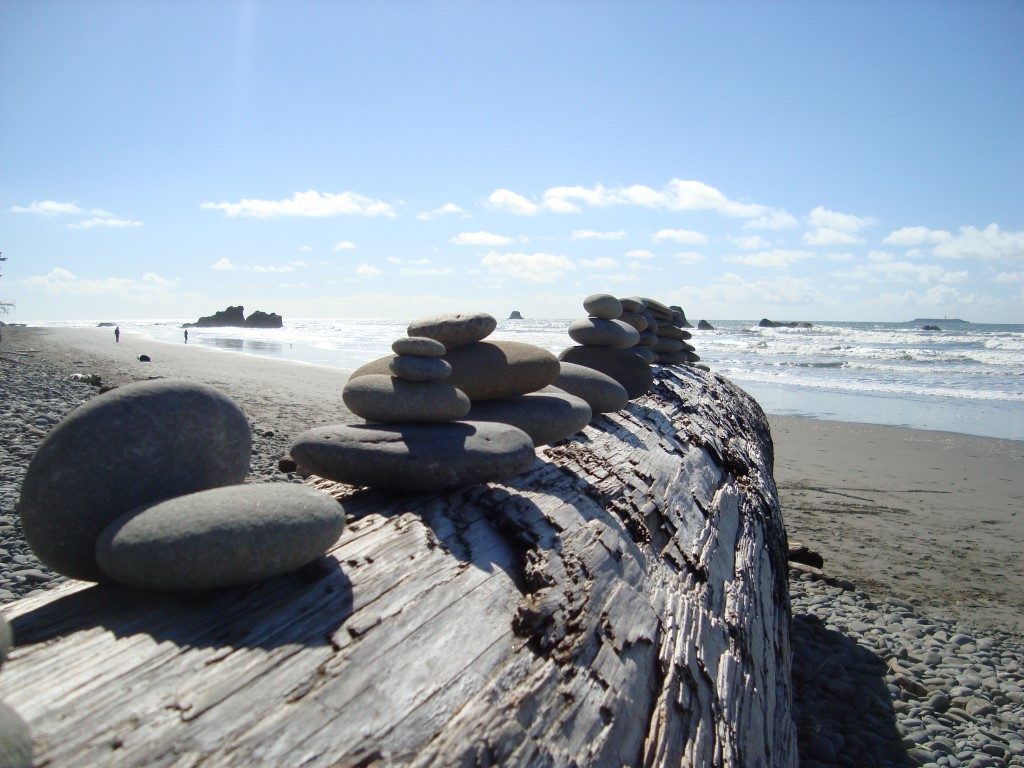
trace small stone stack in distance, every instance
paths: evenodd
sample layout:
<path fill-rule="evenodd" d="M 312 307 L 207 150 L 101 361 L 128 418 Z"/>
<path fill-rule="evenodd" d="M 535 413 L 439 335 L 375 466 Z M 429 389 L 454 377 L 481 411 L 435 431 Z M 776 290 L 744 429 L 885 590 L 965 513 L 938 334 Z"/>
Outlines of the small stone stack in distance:
<path fill-rule="evenodd" d="M 643 395 L 651 386 L 653 378 L 647 362 L 635 352 L 643 332 L 638 327 L 646 328 L 647 319 L 635 311 L 638 305 L 630 303 L 628 322 L 621 319 L 625 310 L 622 301 L 609 294 L 594 294 L 584 299 L 584 307 L 589 314 L 587 318 L 571 323 L 568 330 L 570 337 L 579 344 L 564 350 L 559 357 L 560 361 L 584 366 L 599 371 L 619 383 L 625 390 L 630 400 Z"/>
<path fill-rule="evenodd" d="M 496 319 L 484 313 L 463 313 L 424 318 L 408 325 L 408 337 L 397 340 L 391 347 L 396 354 L 375 360 L 354 371 L 342 393 L 349 410 L 371 422 L 365 425 L 333 425 L 310 430 L 299 436 L 291 447 L 291 456 L 304 471 L 340 482 L 392 490 L 431 491 L 500 479 L 526 470 L 535 458 L 531 436 L 511 425 L 466 420 L 473 398 L 513 396 L 547 385 L 557 376 L 557 361 L 545 351 L 538 357 L 524 344 L 482 341 L 496 328 Z M 551 358 L 555 371 L 545 374 L 543 354 Z"/>

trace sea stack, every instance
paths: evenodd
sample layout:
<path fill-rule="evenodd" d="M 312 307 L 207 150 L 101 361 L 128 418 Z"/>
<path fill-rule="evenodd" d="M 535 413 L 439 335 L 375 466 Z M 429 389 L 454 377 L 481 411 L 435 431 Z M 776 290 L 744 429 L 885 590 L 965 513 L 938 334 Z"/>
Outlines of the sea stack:
<path fill-rule="evenodd" d="M 568 330 L 570 337 L 579 344 L 564 350 L 559 356 L 559 360 L 591 368 L 604 374 L 619 383 L 625 390 L 629 399 L 633 399 L 647 392 L 654 380 L 647 362 L 634 351 L 641 341 L 642 333 L 636 326 L 650 321 L 645 318 L 635 319 L 637 303 L 633 302 L 629 304 L 631 315 L 628 322 L 621 319 L 625 308 L 622 301 L 609 294 L 593 294 L 584 300 L 583 305 L 589 317 L 571 323 Z"/>

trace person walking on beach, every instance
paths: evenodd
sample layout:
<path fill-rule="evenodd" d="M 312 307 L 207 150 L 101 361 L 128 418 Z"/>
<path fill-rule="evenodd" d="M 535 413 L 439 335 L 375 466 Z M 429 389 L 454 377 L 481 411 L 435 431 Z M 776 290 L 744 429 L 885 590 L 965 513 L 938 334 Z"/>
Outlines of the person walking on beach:
<path fill-rule="evenodd" d="M 188 331 L 186 328 L 184 331 L 184 343 L 187 344 L 188 342 Z"/>
<path fill-rule="evenodd" d="M 119 326 L 116 326 L 114 332 L 115 338 L 115 342 L 119 343 L 120 331 Z"/>

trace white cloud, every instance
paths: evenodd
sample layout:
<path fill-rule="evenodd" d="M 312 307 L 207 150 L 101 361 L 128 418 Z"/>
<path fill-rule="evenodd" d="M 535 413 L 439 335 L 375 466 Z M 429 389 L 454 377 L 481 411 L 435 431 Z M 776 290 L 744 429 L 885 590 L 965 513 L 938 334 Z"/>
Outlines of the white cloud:
<path fill-rule="evenodd" d="M 707 242 L 708 238 L 706 235 L 695 231 L 682 229 L 662 229 L 652 235 L 651 240 L 655 242 L 659 242 L 670 241 L 680 243 L 697 244 Z"/>
<path fill-rule="evenodd" d="M 861 216 L 833 211 L 822 206 L 818 206 L 809 213 L 807 219 L 808 225 L 813 229 L 803 234 L 803 241 L 809 245 L 829 245 L 860 244 L 865 241 L 858 233 L 865 228 L 879 224 L 876 218 Z"/>
<path fill-rule="evenodd" d="M 831 245 L 864 244 L 864 238 L 858 235 L 829 228 L 820 228 L 803 234 L 803 241 L 809 245 Z"/>
<path fill-rule="evenodd" d="M 888 293 L 882 294 L 877 298 L 876 303 L 898 309 L 904 309 L 909 306 L 923 307 L 932 309 L 928 314 L 938 315 L 946 313 L 942 309 L 957 306 L 992 306 L 998 304 L 998 300 L 986 295 L 973 293 L 967 294 L 961 294 L 953 288 L 947 285 L 936 285 L 922 292 L 910 291 L 899 293 Z"/>
<path fill-rule="evenodd" d="M 428 211 L 421 212 L 415 216 L 419 220 L 430 220 L 447 215 L 459 215 L 466 216 L 465 211 L 457 205 L 451 202 L 447 202 L 438 208 Z"/>
<path fill-rule="evenodd" d="M 847 272 L 835 273 L 835 277 L 878 283 L 885 283 L 915 281 L 930 284 L 951 284 L 965 281 L 970 275 L 965 271 L 949 271 L 940 266 L 923 264 L 907 261 L 888 260 L 889 253 L 873 252 L 869 256 L 877 256 L 870 263 L 862 264 Z"/>
<path fill-rule="evenodd" d="M 492 272 L 513 276 L 530 282 L 547 283 L 553 282 L 567 272 L 576 268 L 573 262 L 564 256 L 539 252 L 535 253 L 504 253 L 490 252 L 480 262 Z"/>
<path fill-rule="evenodd" d="M 829 300 L 808 279 L 785 276 L 770 280 L 748 281 L 733 273 L 725 273 L 718 282 L 709 286 L 683 288 L 681 292 L 698 297 L 703 304 L 736 305 L 746 305 L 752 303 L 776 306 L 783 305 L 804 305 L 823 302 Z"/>
<path fill-rule="evenodd" d="M 357 247 L 353 242 L 349 241 L 340 241 L 334 245 L 332 250 L 335 252 L 351 250 L 355 250 Z"/>
<path fill-rule="evenodd" d="M 343 215 L 383 216 L 394 219 L 398 215 L 393 206 L 388 203 L 349 191 L 341 193 L 323 193 L 313 190 L 303 192 L 297 192 L 292 197 L 279 200 L 268 200 L 252 198 L 244 199 L 236 203 L 222 202 L 203 202 L 200 208 L 221 211 L 229 217 L 275 218 L 280 217 L 330 217 Z"/>
<path fill-rule="evenodd" d="M 776 250 L 754 252 L 747 254 L 726 256 L 724 261 L 751 266 L 771 268 L 783 268 L 804 259 L 814 258 L 816 254 L 806 251 L 775 249 Z"/>
<path fill-rule="evenodd" d="M 777 226 L 789 215 L 764 205 L 745 203 L 729 199 L 716 188 L 696 180 L 672 179 L 660 190 L 643 185 L 609 188 L 600 184 L 590 187 L 577 185 L 551 187 L 542 193 L 540 203 L 507 189 L 496 189 L 487 200 L 493 207 L 522 215 L 532 215 L 544 210 L 564 214 L 580 212 L 584 206 L 602 208 L 614 205 L 621 205 L 678 211 L 711 210 L 727 216 L 746 218 L 761 217 Z"/>
<path fill-rule="evenodd" d="M 112 213 L 98 208 L 84 209 L 75 202 L 48 201 L 34 201 L 28 206 L 12 206 L 9 210 L 14 213 L 40 215 L 50 219 L 60 216 L 87 216 L 67 226 L 72 229 L 92 229 L 98 227 L 121 229 L 139 227 L 143 225 L 141 221 L 119 218 Z"/>
<path fill-rule="evenodd" d="M 572 232 L 572 240 L 586 240 L 590 239 L 605 240 L 622 240 L 627 238 L 627 232 L 623 230 L 603 232 L 588 229 L 586 230 L 576 230 Z"/>
<path fill-rule="evenodd" d="M 730 240 L 738 247 L 745 250 L 751 250 L 761 248 L 766 248 L 771 245 L 770 241 L 758 235 L 747 235 L 749 236 L 730 237 Z"/>
<path fill-rule="evenodd" d="M 311 246 L 307 245 L 303 245 L 298 248 L 299 252 L 310 253 L 314 251 L 314 250 Z"/>
<path fill-rule="evenodd" d="M 868 253 L 867 257 L 869 261 L 879 263 L 896 261 L 897 257 L 893 254 L 889 252 L 876 250 L 872 250 Z"/>
<path fill-rule="evenodd" d="M 1001 272 L 995 276 L 994 280 L 998 283 L 1003 283 L 1007 284 L 1019 282 L 1024 282 L 1024 272 Z"/>
<path fill-rule="evenodd" d="M 936 244 L 949 239 L 953 236 L 946 230 L 932 230 L 922 226 L 913 226 L 894 230 L 881 241 L 885 244 L 901 246 L 913 246 L 925 244 Z"/>
<path fill-rule="evenodd" d="M 61 202 L 45 200 L 43 201 L 34 201 L 27 206 L 12 206 L 9 210 L 14 213 L 21 214 L 25 213 L 45 216 L 51 218 L 62 215 L 83 215 L 87 212 L 74 202 Z"/>
<path fill-rule="evenodd" d="M 972 226 L 961 227 L 958 234 L 937 243 L 933 251 L 937 256 L 954 259 L 973 258 L 984 260 L 992 260 L 1004 258 L 1024 260 L 1024 231 L 1003 231 L 997 224 L 993 223 L 980 230 Z"/>
<path fill-rule="evenodd" d="M 235 269 L 234 265 L 226 258 L 222 258 L 210 266 L 212 269 L 220 271 L 231 271 Z"/>
<path fill-rule="evenodd" d="M 808 215 L 808 224 L 813 228 L 819 228 L 830 229 L 843 232 L 858 232 L 865 228 L 879 224 L 878 220 L 872 217 L 855 215 L 833 211 L 817 205 Z"/>
<path fill-rule="evenodd" d="M 602 281 L 610 283 L 631 283 L 640 282 L 640 277 L 632 274 L 624 273 L 601 275 Z"/>
<path fill-rule="evenodd" d="M 434 267 L 432 268 L 403 268 L 399 271 L 402 276 L 442 276 L 454 273 L 454 269 L 450 267 Z"/>
<path fill-rule="evenodd" d="M 648 250 L 642 249 L 637 249 L 626 252 L 625 257 L 633 259 L 639 259 L 643 260 L 656 258 L 656 254 Z"/>
<path fill-rule="evenodd" d="M 522 196 L 507 189 L 497 189 L 488 198 L 488 202 L 497 209 L 507 211 L 517 215 L 534 215 L 540 211 L 541 207 Z"/>
<path fill-rule="evenodd" d="M 582 267 L 601 270 L 614 268 L 619 265 L 615 259 L 607 257 L 599 257 L 592 259 L 583 258 L 579 259 L 578 264 Z"/>
<path fill-rule="evenodd" d="M 378 268 L 361 262 L 355 269 L 355 274 L 360 277 L 372 277 L 381 274 L 381 270 Z"/>
<path fill-rule="evenodd" d="M 235 264 L 225 257 L 211 265 L 211 269 L 219 271 L 237 271 L 253 273 L 271 274 L 280 273 L 289 273 L 293 271 L 295 267 L 301 267 L 310 266 L 308 263 L 301 260 L 295 261 L 288 265 L 277 266 L 273 265 L 268 266 L 262 265 L 247 265 Z"/>
<path fill-rule="evenodd" d="M 152 272 L 144 274 L 141 279 L 113 277 L 98 279 L 79 278 L 67 269 L 54 267 L 47 274 L 31 276 L 20 281 L 23 286 L 57 295 L 122 295 L 129 298 L 163 296 L 167 295 L 170 288 L 178 281 L 168 279 Z"/>
<path fill-rule="evenodd" d="M 450 242 L 457 245 L 476 246 L 489 246 L 491 247 L 505 245 L 509 244 L 513 242 L 513 238 L 484 231 L 476 232 L 463 232 L 451 238 Z"/>
<path fill-rule="evenodd" d="M 673 255 L 680 263 L 687 264 L 695 264 L 704 260 L 705 256 L 698 252 L 694 252 L 678 252 Z"/>
<path fill-rule="evenodd" d="M 432 263 L 430 259 L 426 258 L 412 259 L 402 259 L 395 257 L 387 257 L 386 260 L 388 263 L 397 265 L 402 264 L 423 265 L 427 265 Z"/>
<path fill-rule="evenodd" d="M 796 227 L 799 223 L 795 216 L 786 211 L 778 209 L 771 209 L 767 214 L 752 218 L 743 224 L 743 228 L 750 229 L 759 229 L 772 230 L 787 229 Z"/>
<path fill-rule="evenodd" d="M 833 252 L 825 254 L 826 260 L 842 262 L 854 260 L 855 257 L 853 253 L 845 252 Z"/>

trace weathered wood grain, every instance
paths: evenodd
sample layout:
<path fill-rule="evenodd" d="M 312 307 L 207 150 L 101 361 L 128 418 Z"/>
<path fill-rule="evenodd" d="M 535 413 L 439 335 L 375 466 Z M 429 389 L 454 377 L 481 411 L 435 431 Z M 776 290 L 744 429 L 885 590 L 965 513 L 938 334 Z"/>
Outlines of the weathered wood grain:
<path fill-rule="evenodd" d="M 791 700 L 786 543 L 771 469 L 772 445 L 766 421 L 757 404 L 723 378 L 690 368 L 660 368 L 652 392 L 620 412 L 599 417 L 578 437 L 540 450 L 533 469 L 508 483 L 483 485 L 446 494 L 391 496 L 311 478 L 310 482 L 344 502 L 351 523 L 328 557 L 300 572 L 252 586 L 208 593 L 162 595 L 74 583 L 7 607 L 18 645 L 0 676 L 0 695 L 28 721 L 34 733 L 38 765 L 115 766 L 597 765 L 790 766 L 797 764 Z"/>

